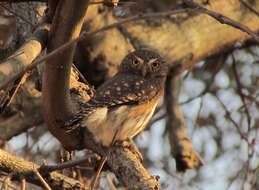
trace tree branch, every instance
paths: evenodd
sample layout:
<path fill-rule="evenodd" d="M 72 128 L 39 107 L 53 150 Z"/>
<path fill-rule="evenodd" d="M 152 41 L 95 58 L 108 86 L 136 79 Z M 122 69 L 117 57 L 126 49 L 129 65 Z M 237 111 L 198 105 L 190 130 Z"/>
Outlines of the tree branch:
<path fill-rule="evenodd" d="M 20 48 L 11 56 L 5 61 L 4 62 L 0 64 L 0 84 L 2 84 L 6 83 L 9 79 L 14 77 L 22 70 L 23 70 L 31 64 L 34 59 L 38 56 L 45 47 L 47 40 L 48 36 L 49 26 L 48 24 L 44 24 L 37 28 L 33 34 L 33 37 L 30 39 Z M 16 79 L 20 78 L 24 73 L 20 75 L 19 75 Z"/>
<path fill-rule="evenodd" d="M 108 164 L 111 169 L 112 170 L 127 189 L 140 189 L 145 190 L 154 189 L 160 189 L 159 181 L 159 177 L 157 176 L 151 176 L 141 163 L 136 155 L 130 151 L 126 149 L 115 147 L 110 150 L 110 153 L 107 160 Z"/>
<path fill-rule="evenodd" d="M 43 110 L 44 117 L 49 129 L 55 137 L 59 139 L 62 143 L 62 145 L 68 149 L 74 149 L 79 145 L 78 137 L 75 135 L 69 134 L 58 128 L 64 123 L 62 122 L 66 120 L 73 114 L 73 109 L 70 97 L 69 87 L 70 75 L 74 52 L 77 43 L 72 43 L 71 46 L 61 53 L 60 52 L 60 56 L 56 56 L 46 61 L 45 70 L 43 76 L 43 104 L 44 112 Z M 83 19 L 86 12 L 88 5 L 88 0 L 73 1 L 65 0 L 58 3 L 52 23 L 52 27 L 49 40 L 48 49 L 48 54 L 54 50 L 64 44 L 68 41 L 78 38 L 83 23 Z"/>
<path fill-rule="evenodd" d="M 212 17 L 220 22 L 220 23 L 229 25 L 242 31 L 247 33 L 248 34 L 253 37 L 256 42 L 259 43 L 259 37 L 256 33 L 246 26 L 242 24 L 241 23 L 227 17 L 217 12 L 212 11 L 201 6 L 197 3 L 196 3 L 192 0 L 183 0 L 183 1 L 189 8 L 193 8 L 193 10 L 198 12 L 206 14 Z"/>
<path fill-rule="evenodd" d="M 169 138 L 171 147 L 171 151 L 176 160 L 176 166 L 178 171 L 184 171 L 188 169 L 192 169 L 203 165 L 203 161 L 197 152 L 193 148 L 192 143 L 188 137 L 186 133 L 186 128 L 184 120 L 184 117 L 182 112 L 181 107 L 178 102 L 178 98 L 180 94 L 180 82 L 181 78 L 179 76 L 175 76 L 173 70 L 169 74 L 166 82 L 165 97 L 167 113 L 167 121 L 166 125 L 169 130 Z"/>
<path fill-rule="evenodd" d="M 18 99 L 23 102 L 22 103 L 22 111 L 18 111 L 13 115 L 7 118 L 1 117 L 0 118 L 0 146 L 2 146 L 5 142 L 9 140 L 13 137 L 20 134 L 30 128 L 39 125 L 43 123 L 43 120 L 41 112 L 41 93 L 32 87 L 31 83 L 28 84 L 28 83 L 23 86 L 22 92 L 21 90 L 17 95 Z M 16 103 L 13 105 L 12 106 L 16 106 Z"/>
<path fill-rule="evenodd" d="M 21 178 L 25 178 L 28 182 L 41 186 L 42 186 L 42 183 L 33 174 L 34 169 L 39 170 L 40 166 L 31 162 L 26 161 L 23 159 L 10 154 L 0 149 L 0 170 L 11 174 L 13 180 L 20 180 Z M 49 185 L 54 189 L 57 190 L 85 190 L 90 188 L 86 187 L 85 186 L 85 185 L 76 180 L 73 179 L 60 174 L 56 172 L 47 173 L 41 172 L 41 174 Z"/>
<path fill-rule="evenodd" d="M 190 59 L 181 65 L 178 65 L 178 73 L 191 68 L 198 61 L 218 52 L 223 49 L 230 47 L 237 41 L 241 41 L 252 38 L 228 27 L 222 26 L 218 23 L 204 16 L 200 15 L 193 18 L 191 17 L 183 21 L 180 26 L 176 23 L 170 20 L 165 20 L 165 22 L 161 23 L 161 27 L 155 27 L 147 25 L 144 27 L 140 24 L 131 24 L 130 22 L 136 21 L 142 19 L 160 18 L 165 16 L 174 15 L 183 12 L 182 10 L 171 11 L 160 13 L 149 14 L 145 15 L 141 14 L 128 18 L 116 23 L 116 19 L 112 18 L 111 13 L 105 13 L 94 19 L 98 13 L 97 8 L 92 8 L 97 10 L 87 21 L 92 20 L 93 25 L 92 32 L 80 34 L 80 37 L 70 41 L 62 45 L 47 55 L 36 61 L 29 66 L 24 70 L 18 73 L 16 77 L 10 78 L 7 82 L 0 85 L 0 90 L 6 87 L 10 81 L 16 80 L 17 78 L 33 68 L 40 63 L 49 59 L 65 50 L 78 41 L 85 39 L 88 41 L 90 36 L 91 40 L 97 39 L 92 36 L 113 28 L 122 27 L 122 25 L 126 25 L 126 29 L 131 36 L 132 37 L 140 40 L 145 46 L 149 46 L 154 48 L 163 55 L 172 61 L 172 63 L 185 57 L 189 54 L 194 55 Z M 107 38 L 111 39 L 111 35 L 117 39 L 113 41 L 113 48 L 120 46 L 127 47 L 120 50 L 104 52 L 102 46 L 108 46 L 104 44 L 111 41 L 105 39 L 100 41 L 99 43 L 95 41 L 95 53 L 91 53 L 96 56 L 91 58 L 93 60 L 101 55 L 107 58 L 106 62 L 112 62 L 113 66 L 109 66 L 109 70 L 113 70 L 113 72 L 107 71 L 113 73 L 119 63 L 128 50 L 128 41 L 120 39 L 120 32 L 109 32 L 108 31 Z M 248 26 L 254 31 L 259 31 L 259 18 L 251 13 L 250 11 L 246 12 L 243 11 L 242 17 L 239 17 L 240 9 L 240 4 L 238 0 L 234 4 L 221 0 L 216 1 L 210 8 L 223 13 L 228 13 L 230 16 L 235 17 L 241 21 L 240 26 L 245 24 Z M 114 23 L 100 28 L 100 17 L 109 18 L 107 23 Z M 234 7 L 230 10 L 221 10 L 225 5 Z M 198 43 L 200 47 L 198 52 L 196 51 Z M 169 44 L 165 42 L 172 41 L 175 43 Z M 254 7 L 259 7 L 257 2 Z M 163 37 L 163 43 L 161 43 L 161 37 Z M 174 33 L 174 37 L 172 40 L 172 33 Z M 194 33 L 191 31 L 200 31 Z M 193 30 L 189 30 L 189 28 L 193 28 Z M 253 36 L 256 35 L 253 31 Z M 183 49 L 186 51 L 179 51 Z M 199 24 L 193 24 L 194 22 Z M 166 27 L 166 33 L 164 30 Z"/>

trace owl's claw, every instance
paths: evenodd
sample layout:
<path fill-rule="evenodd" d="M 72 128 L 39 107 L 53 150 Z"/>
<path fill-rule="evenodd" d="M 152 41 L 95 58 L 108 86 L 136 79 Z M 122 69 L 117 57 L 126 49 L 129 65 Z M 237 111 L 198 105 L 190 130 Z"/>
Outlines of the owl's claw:
<path fill-rule="evenodd" d="M 135 144 L 132 139 L 127 139 L 129 140 L 121 141 L 117 141 L 115 144 L 115 146 L 120 146 L 131 151 L 142 163 L 143 161 L 143 157 L 141 153 Z"/>
<path fill-rule="evenodd" d="M 60 155 L 62 164 L 64 162 L 73 160 L 75 152 L 74 151 L 62 150 L 61 149 Z"/>

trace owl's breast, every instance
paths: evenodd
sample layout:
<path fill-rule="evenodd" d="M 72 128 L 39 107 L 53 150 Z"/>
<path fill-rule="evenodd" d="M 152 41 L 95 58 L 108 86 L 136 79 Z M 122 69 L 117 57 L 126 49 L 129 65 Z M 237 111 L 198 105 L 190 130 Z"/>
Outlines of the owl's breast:
<path fill-rule="evenodd" d="M 95 140 L 105 146 L 109 146 L 114 138 L 117 141 L 122 141 L 133 137 L 143 130 L 151 118 L 159 101 L 159 96 L 150 101 L 142 104 L 130 105 L 124 105 L 118 106 L 109 110 L 107 107 L 98 109 L 93 113 L 86 118 L 84 122 L 86 126 L 95 138 Z"/>

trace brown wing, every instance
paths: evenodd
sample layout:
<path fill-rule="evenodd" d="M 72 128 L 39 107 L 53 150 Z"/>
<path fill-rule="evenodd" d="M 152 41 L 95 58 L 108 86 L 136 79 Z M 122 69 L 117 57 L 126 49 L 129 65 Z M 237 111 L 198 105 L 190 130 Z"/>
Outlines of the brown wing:
<path fill-rule="evenodd" d="M 162 80 L 160 79 L 146 79 L 140 76 L 134 74 L 120 73 L 111 79 L 104 83 L 101 87 L 97 89 L 95 97 L 91 100 L 90 100 L 89 105 L 98 106 L 104 106 L 111 107 L 123 104 L 138 104 L 150 101 L 155 97 L 160 94 L 163 89 Z"/>
<path fill-rule="evenodd" d="M 89 102 L 81 106 L 81 110 L 70 120 L 65 124 L 66 128 L 70 130 L 76 128 L 80 125 L 80 121 L 88 115 L 97 109 L 103 107 L 108 107 L 109 110 L 121 105 L 129 105 L 140 104 L 145 103 L 162 94 L 163 88 L 163 82 L 160 78 L 156 79 L 146 79 L 140 76 L 132 74 L 123 73 L 119 73 L 105 83 L 97 89 L 96 94 Z"/>

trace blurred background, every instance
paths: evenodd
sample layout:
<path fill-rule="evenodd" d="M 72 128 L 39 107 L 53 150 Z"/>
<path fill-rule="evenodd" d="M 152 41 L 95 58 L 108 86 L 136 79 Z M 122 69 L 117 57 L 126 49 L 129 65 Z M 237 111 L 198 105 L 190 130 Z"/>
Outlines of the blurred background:
<path fill-rule="evenodd" d="M 209 52 L 200 59 L 196 59 L 197 63 L 194 67 L 181 73 L 173 90 L 179 91 L 178 101 L 184 116 L 184 125 L 186 129 L 186 134 L 192 142 L 194 150 L 202 157 L 205 162 L 204 166 L 182 172 L 177 171 L 170 138 L 171 133 L 165 99 L 161 101 L 153 118 L 146 130 L 134 139 L 137 145 L 143 154 L 144 164 L 153 175 L 159 175 L 163 189 L 196 190 L 259 190 L 259 47 L 251 40 L 244 39 L 228 41 L 232 36 L 221 36 L 221 28 L 213 26 L 212 30 L 219 30 L 215 38 L 205 37 L 198 38 L 211 49 L 210 42 L 216 38 L 225 39 L 229 46 L 224 45 L 218 46 L 218 50 Z M 190 34 L 186 35 L 184 23 L 193 22 L 200 25 L 199 15 L 193 14 L 183 14 L 145 21 L 141 20 L 97 35 L 80 43 L 75 54 L 74 63 L 89 82 L 96 88 L 104 81 L 116 73 L 118 65 L 125 54 L 139 47 L 152 47 L 165 56 L 169 63 L 184 57 L 188 51 L 199 54 L 199 45 L 195 48 L 184 45 L 176 47 L 174 40 L 193 41 L 195 33 L 205 35 L 203 30 L 189 29 Z M 34 71 L 27 82 L 20 89 L 14 100 L 0 115 L 0 142 L 1 148 L 29 160 L 39 163 L 59 163 L 63 152 L 60 144 L 48 131 L 40 115 L 40 108 L 36 107 L 38 114 L 33 120 L 27 121 L 28 114 L 23 112 L 32 102 L 28 96 L 28 89 L 34 89 L 33 101 L 40 101 L 40 67 L 38 72 Z M 0 59 L 3 61 L 25 42 L 37 25 L 44 13 L 45 3 L 0 3 L 0 36 L 1 42 Z M 100 5 L 90 5 L 85 23 L 84 30 L 90 31 L 139 13 L 151 13 L 179 8 L 179 2 L 142 0 L 137 2 L 121 1 L 116 8 L 107 7 Z M 119 188 L 118 182 L 113 174 L 107 171 L 102 173 L 99 184 L 99 189 L 113 189 L 112 184 Z M 82 180 L 89 180 L 89 176 L 96 168 L 92 166 L 83 166 L 68 174 Z M 248 14 L 241 5 L 233 5 L 232 1 L 226 1 L 227 12 L 243 10 L 242 15 Z M 204 6 L 219 7 L 221 1 L 211 1 L 211 5 L 204 1 Z M 7 126 L 23 128 L 13 133 L 8 132 Z M 88 151 L 79 151 L 75 153 L 75 157 L 80 157 L 88 153 Z M 259 7 L 257 1 L 249 1 L 254 8 Z M 209 31 L 214 21 L 206 22 Z M 177 25 L 179 34 L 171 33 Z M 37 189 L 38 187 L 31 185 L 28 189 Z M 0 186 L 3 178 L 0 174 Z M 182 40 L 179 35 L 185 35 Z"/>

